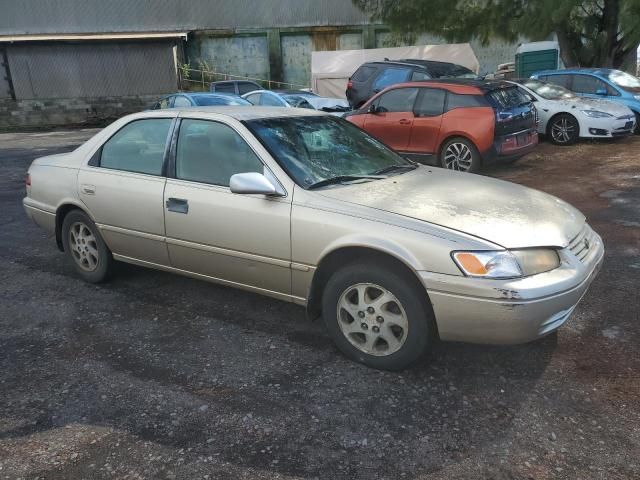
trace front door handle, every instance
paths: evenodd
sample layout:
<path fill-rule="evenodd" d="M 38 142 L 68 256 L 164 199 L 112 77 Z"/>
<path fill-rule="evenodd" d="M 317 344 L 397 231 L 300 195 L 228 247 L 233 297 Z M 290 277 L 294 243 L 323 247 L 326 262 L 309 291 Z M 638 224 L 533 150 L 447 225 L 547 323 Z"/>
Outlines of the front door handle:
<path fill-rule="evenodd" d="M 411 120 L 405 119 L 400 119 L 399 122 L 401 125 L 407 125 L 411 124 Z"/>
<path fill-rule="evenodd" d="M 166 202 L 166 206 L 168 211 L 177 213 L 188 214 L 189 207 L 187 199 L 172 198 L 168 198 Z"/>
<path fill-rule="evenodd" d="M 81 184 L 81 189 L 84 194 L 91 195 L 95 195 L 96 188 L 94 185 L 84 184 L 82 186 Z"/>

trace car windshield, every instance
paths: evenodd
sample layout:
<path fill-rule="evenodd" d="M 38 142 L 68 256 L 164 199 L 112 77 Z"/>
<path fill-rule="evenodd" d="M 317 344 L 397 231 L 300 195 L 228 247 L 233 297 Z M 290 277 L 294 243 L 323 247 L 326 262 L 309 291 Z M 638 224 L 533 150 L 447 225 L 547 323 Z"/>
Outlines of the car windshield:
<path fill-rule="evenodd" d="M 608 78 L 611 82 L 620 87 L 626 90 L 636 92 L 640 92 L 640 79 L 637 77 L 622 71 L 613 71 L 608 74 Z"/>
<path fill-rule="evenodd" d="M 567 99 L 576 97 L 576 95 L 564 87 L 555 84 L 536 81 L 528 81 L 522 84 L 543 98 L 551 100 Z"/>
<path fill-rule="evenodd" d="M 193 97 L 198 106 L 219 106 L 223 105 L 228 106 L 240 106 L 253 105 L 249 102 L 239 97 L 237 98 L 230 96 L 216 96 L 198 95 Z"/>
<path fill-rule="evenodd" d="M 368 177 L 397 169 L 396 174 L 409 169 L 412 164 L 355 126 L 344 120 L 329 116 L 300 116 L 259 119 L 244 122 L 248 126 L 279 163 L 298 184 L 306 188 L 318 183 L 335 178 Z"/>

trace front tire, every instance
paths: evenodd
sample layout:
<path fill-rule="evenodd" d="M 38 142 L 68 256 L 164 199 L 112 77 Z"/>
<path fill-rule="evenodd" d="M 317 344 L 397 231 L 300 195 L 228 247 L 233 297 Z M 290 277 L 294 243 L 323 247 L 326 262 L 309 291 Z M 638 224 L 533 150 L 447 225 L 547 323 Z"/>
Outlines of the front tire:
<path fill-rule="evenodd" d="M 578 141 L 580 133 L 580 127 L 576 118 L 569 114 L 559 114 L 551 119 L 547 128 L 547 134 L 552 143 L 559 145 L 566 146 L 574 144 Z"/>
<path fill-rule="evenodd" d="M 447 169 L 464 172 L 473 173 L 480 170 L 482 161 L 479 152 L 473 143 L 466 139 L 462 138 L 452 138 L 445 143 L 442 148 L 440 154 L 440 163 L 442 167 Z"/>
<path fill-rule="evenodd" d="M 434 318 L 424 290 L 417 287 L 406 275 L 393 268 L 354 263 L 334 272 L 324 289 L 322 301 L 323 316 L 327 329 L 335 344 L 347 357 L 373 368 L 387 370 L 401 370 L 413 364 L 426 354 L 437 335 Z"/>
<path fill-rule="evenodd" d="M 75 210 L 68 213 L 64 219 L 62 229 L 62 238 L 64 250 L 74 267 L 78 275 L 84 280 L 91 283 L 98 283 L 106 280 L 111 272 L 113 263 L 113 257 L 101 236 L 98 229 L 92 220 L 83 211 Z"/>
<path fill-rule="evenodd" d="M 639 135 L 640 135 L 640 113 L 635 113 L 636 121 L 635 129 L 634 130 L 634 134 Z"/>

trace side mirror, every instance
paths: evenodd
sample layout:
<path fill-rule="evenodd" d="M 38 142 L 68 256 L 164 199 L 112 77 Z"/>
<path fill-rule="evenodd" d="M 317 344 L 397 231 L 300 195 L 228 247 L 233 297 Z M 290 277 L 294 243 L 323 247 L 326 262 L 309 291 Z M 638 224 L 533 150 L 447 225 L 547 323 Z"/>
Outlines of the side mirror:
<path fill-rule="evenodd" d="M 373 114 L 375 114 L 374 115 L 378 113 L 378 110 L 375 104 L 373 102 L 368 108 L 368 113 Z"/>
<path fill-rule="evenodd" d="M 262 174 L 255 172 L 233 174 L 230 179 L 230 189 L 232 193 L 243 194 L 281 195 L 280 193 L 273 183 Z"/>
<path fill-rule="evenodd" d="M 600 88 L 596 90 L 596 95 L 603 96 L 607 96 L 607 90 L 603 88 Z"/>

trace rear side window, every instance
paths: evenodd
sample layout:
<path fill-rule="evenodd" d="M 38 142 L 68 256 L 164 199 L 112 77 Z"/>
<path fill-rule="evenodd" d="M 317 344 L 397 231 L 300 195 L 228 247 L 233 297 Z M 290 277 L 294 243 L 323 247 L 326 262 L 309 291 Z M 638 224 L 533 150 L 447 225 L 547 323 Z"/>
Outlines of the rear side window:
<path fill-rule="evenodd" d="M 376 68 L 372 66 L 361 66 L 356 71 L 351 78 L 353 81 L 360 82 L 365 82 L 376 72 Z"/>
<path fill-rule="evenodd" d="M 214 85 L 212 91 L 219 93 L 231 93 L 235 94 L 236 93 L 235 88 L 235 84 L 233 83 L 222 83 L 224 84 L 220 84 Z"/>
<path fill-rule="evenodd" d="M 420 71 L 414 71 L 411 76 L 411 81 L 422 81 L 427 80 L 431 78 L 426 72 Z"/>
<path fill-rule="evenodd" d="M 182 96 L 176 96 L 174 102 L 174 107 L 187 107 L 191 106 L 191 103 L 186 97 Z"/>
<path fill-rule="evenodd" d="M 410 73 L 411 69 L 401 68 L 387 68 L 377 77 L 373 85 L 374 90 L 380 91 L 388 86 L 406 81 Z"/>
<path fill-rule="evenodd" d="M 507 109 L 523 105 L 529 103 L 530 99 L 523 94 L 516 86 L 509 88 L 502 88 L 492 91 L 487 94 L 490 101 L 500 108 Z"/>
<path fill-rule="evenodd" d="M 241 95 L 255 90 L 260 89 L 260 87 L 250 82 L 238 82 L 237 86 L 238 88 L 238 94 Z"/>
<path fill-rule="evenodd" d="M 557 75 L 548 75 L 540 78 L 541 80 L 568 88 L 570 88 L 571 78 L 569 75 L 563 74 L 559 74 Z"/>
<path fill-rule="evenodd" d="M 607 92 L 607 95 L 616 95 L 617 93 L 610 87 L 603 81 L 595 77 L 587 75 L 574 75 L 572 85 L 572 90 L 577 93 L 597 95 L 599 90 L 603 90 Z"/>
<path fill-rule="evenodd" d="M 442 115 L 444 109 L 446 94 L 445 90 L 430 88 L 421 88 L 415 108 L 415 114 L 419 116 L 437 116 Z"/>
<path fill-rule="evenodd" d="M 173 120 L 170 118 L 165 119 L 149 119 L 133 121 L 121 129 L 115 134 L 103 145 L 100 160 L 100 167 L 152 175 L 162 175 L 165 148 L 170 127 Z"/>
<path fill-rule="evenodd" d="M 263 94 L 259 93 L 254 93 L 256 94 L 248 95 L 246 98 L 250 103 L 254 105 L 258 105 L 260 103 L 261 95 Z"/>
<path fill-rule="evenodd" d="M 489 106 L 486 100 L 483 96 L 479 95 L 467 94 L 461 94 L 449 93 L 447 103 L 447 110 L 450 110 L 458 108 L 465 108 L 484 107 Z"/>
<path fill-rule="evenodd" d="M 398 88 L 387 92 L 380 96 L 375 102 L 376 108 L 379 112 L 409 112 L 413 111 L 414 105 L 418 92 L 418 88 Z"/>
<path fill-rule="evenodd" d="M 285 102 L 273 94 L 263 93 L 260 99 L 260 106 L 269 106 L 282 107 L 286 106 Z"/>
<path fill-rule="evenodd" d="M 231 176 L 238 173 L 254 172 L 263 173 L 264 169 L 263 165 L 254 152 L 239 134 L 230 127 L 219 122 L 185 119 L 181 123 L 176 154 L 176 177 L 180 179 L 228 187 Z"/>

